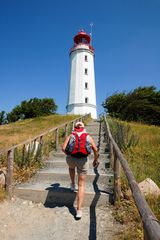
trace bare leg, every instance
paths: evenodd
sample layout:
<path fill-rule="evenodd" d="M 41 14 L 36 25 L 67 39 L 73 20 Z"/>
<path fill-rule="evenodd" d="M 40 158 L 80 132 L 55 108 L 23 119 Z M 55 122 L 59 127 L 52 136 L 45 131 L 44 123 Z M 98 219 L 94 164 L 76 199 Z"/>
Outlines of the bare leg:
<path fill-rule="evenodd" d="M 81 210 L 82 205 L 84 200 L 85 186 L 86 175 L 80 175 L 79 173 L 78 178 L 78 186 L 77 201 L 77 210 Z"/>
<path fill-rule="evenodd" d="M 70 169 L 69 167 L 69 172 L 72 185 L 73 184 L 75 183 L 75 169 Z"/>

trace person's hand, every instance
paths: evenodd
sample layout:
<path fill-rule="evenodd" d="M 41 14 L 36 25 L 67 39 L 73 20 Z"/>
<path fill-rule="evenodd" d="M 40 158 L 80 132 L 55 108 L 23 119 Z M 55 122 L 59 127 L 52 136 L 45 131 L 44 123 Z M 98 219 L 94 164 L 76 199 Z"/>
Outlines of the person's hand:
<path fill-rule="evenodd" d="M 93 167 L 95 167 L 93 168 L 98 167 L 99 163 L 98 160 L 94 160 L 93 163 Z"/>

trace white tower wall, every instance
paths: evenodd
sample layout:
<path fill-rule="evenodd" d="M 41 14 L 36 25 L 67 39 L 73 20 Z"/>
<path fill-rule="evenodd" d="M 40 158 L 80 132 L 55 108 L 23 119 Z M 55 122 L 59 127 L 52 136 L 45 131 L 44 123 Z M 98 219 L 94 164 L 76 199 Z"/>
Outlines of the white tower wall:
<path fill-rule="evenodd" d="M 79 44 L 74 48 L 73 52 L 71 49 L 70 60 L 71 68 L 70 77 L 70 81 L 68 98 L 67 111 L 68 114 L 80 114 L 82 115 L 87 113 L 91 113 L 91 117 L 95 119 L 97 118 L 96 101 L 95 83 L 94 66 L 94 54 L 92 50 L 85 44 Z"/>

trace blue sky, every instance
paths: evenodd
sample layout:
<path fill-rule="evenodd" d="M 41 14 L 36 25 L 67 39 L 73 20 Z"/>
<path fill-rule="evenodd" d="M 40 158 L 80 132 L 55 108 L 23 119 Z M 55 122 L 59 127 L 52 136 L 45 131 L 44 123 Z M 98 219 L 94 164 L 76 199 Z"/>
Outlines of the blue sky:
<path fill-rule="evenodd" d="M 0 0 L 0 111 L 10 111 L 24 100 L 28 100 L 35 97 L 40 98 L 53 98 L 58 106 L 58 113 L 66 113 L 65 108 L 67 101 L 70 70 L 69 51 L 73 44 L 73 37 L 82 28 L 90 33 L 90 23 L 93 22 L 93 46 L 95 49 L 95 71 L 98 114 L 103 111 L 101 104 L 106 98 L 116 92 L 130 91 L 139 86 L 149 86 L 154 85 L 159 91 L 160 87 L 160 0 L 90 0 L 86 1 L 60 0 Z"/>

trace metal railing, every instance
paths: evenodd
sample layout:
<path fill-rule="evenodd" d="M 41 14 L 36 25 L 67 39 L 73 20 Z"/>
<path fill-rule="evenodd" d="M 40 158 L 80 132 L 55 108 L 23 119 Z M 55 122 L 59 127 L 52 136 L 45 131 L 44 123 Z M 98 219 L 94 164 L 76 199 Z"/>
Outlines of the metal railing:
<path fill-rule="evenodd" d="M 0 155 L 5 154 L 7 155 L 7 165 L 6 184 L 6 189 L 8 197 L 11 198 L 13 193 L 13 177 L 14 153 L 15 149 L 22 146 L 22 150 L 24 150 L 26 145 L 34 143 L 38 140 L 42 148 L 43 144 L 43 140 L 44 136 L 53 132 L 55 132 L 55 149 L 57 150 L 59 143 L 59 130 L 61 129 L 65 129 L 65 138 L 68 134 L 69 128 L 70 125 L 72 129 L 77 121 L 84 121 L 91 116 L 89 115 L 91 114 L 87 114 L 83 116 L 82 116 L 71 121 L 65 123 L 57 127 L 52 128 L 36 136 L 31 139 L 27 140 L 9 148 L 1 150 L 0 153 Z"/>
<path fill-rule="evenodd" d="M 138 185 L 126 159 L 124 157 L 118 146 L 112 136 L 106 117 L 104 115 L 100 115 L 102 119 L 102 116 L 105 123 L 105 129 L 106 137 L 109 142 L 109 146 L 111 165 L 113 167 L 114 173 L 114 192 L 115 200 L 116 200 L 120 199 L 121 195 L 120 169 L 122 168 L 125 174 L 133 196 L 133 198 L 138 210 L 143 224 L 144 234 L 144 240 L 160 240 L 160 224 L 148 205 Z"/>

